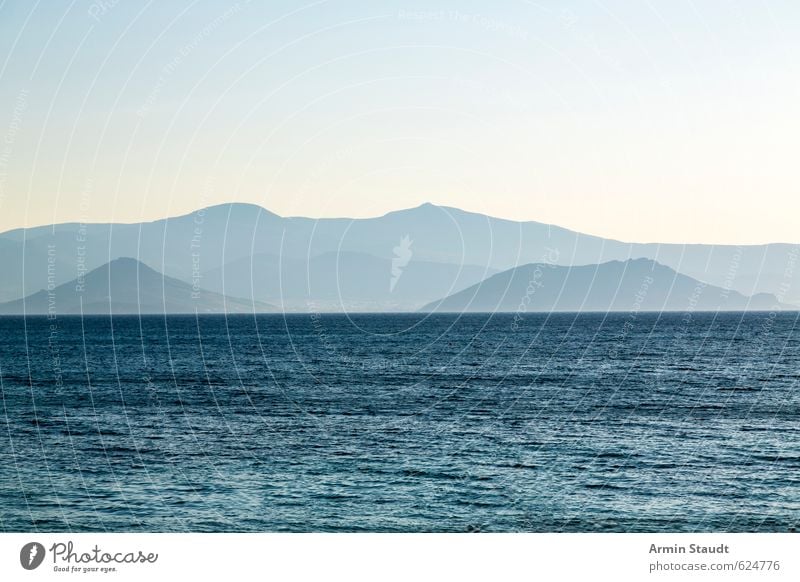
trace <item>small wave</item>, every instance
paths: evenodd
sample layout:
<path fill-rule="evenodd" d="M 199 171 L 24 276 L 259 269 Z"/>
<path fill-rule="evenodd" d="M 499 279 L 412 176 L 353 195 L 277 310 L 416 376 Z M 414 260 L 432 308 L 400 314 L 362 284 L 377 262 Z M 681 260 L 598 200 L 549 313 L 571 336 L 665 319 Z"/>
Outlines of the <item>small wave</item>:
<path fill-rule="evenodd" d="M 538 466 L 534 464 L 516 462 L 505 466 L 508 467 L 515 469 L 528 469 L 533 470 L 538 469 Z"/>
<path fill-rule="evenodd" d="M 617 490 L 622 491 L 628 488 L 608 483 L 585 483 L 585 488 L 592 490 L 607 490 L 612 491 Z"/>

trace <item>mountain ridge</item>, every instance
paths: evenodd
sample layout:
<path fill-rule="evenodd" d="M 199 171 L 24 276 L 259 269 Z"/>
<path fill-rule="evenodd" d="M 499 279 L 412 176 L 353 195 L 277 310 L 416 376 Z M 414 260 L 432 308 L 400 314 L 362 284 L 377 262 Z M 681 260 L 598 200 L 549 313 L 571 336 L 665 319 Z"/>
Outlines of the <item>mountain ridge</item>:
<path fill-rule="evenodd" d="M 765 245 L 727 245 L 628 243 L 587 235 L 554 225 L 531 221 L 514 221 L 429 203 L 408 209 L 392 211 L 379 217 L 358 219 L 282 217 L 257 205 L 246 203 L 224 203 L 167 219 L 131 224 L 70 223 L 10 231 L 0 235 L 0 261 L 6 275 L 0 282 L 0 302 L 18 299 L 47 285 L 50 253 L 54 254 L 56 285 L 76 277 L 79 259 L 88 271 L 122 256 L 134 257 L 168 276 L 191 283 L 195 271 L 206 273 L 265 253 L 299 261 L 332 252 L 354 252 L 376 256 L 385 262 L 394 260 L 394 250 L 406 236 L 410 242 L 408 264 L 420 262 L 441 265 L 451 284 L 460 285 L 457 267 L 484 267 L 491 273 L 541 261 L 544 255 L 556 254 L 555 263 L 565 266 L 589 265 L 632 258 L 649 258 L 712 286 L 729 287 L 747 296 L 762 292 L 774 294 L 787 303 L 800 303 L 800 269 L 793 266 L 800 258 L 800 245 L 777 243 Z M 428 291 L 423 277 L 412 295 L 427 301 L 437 296 Z M 394 299 L 376 296 L 368 300 L 377 308 L 390 307 Z M 390 267 L 383 273 L 365 268 L 362 277 L 390 278 Z M 235 282 L 235 286 L 247 288 L 248 278 Z"/>
<path fill-rule="evenodd" d="M 652 311 L 656 312 L 796 310 L 795 306 L 782 303 L 773 295 L 764 293 L 749 296 L 704 283 L 675 271 L 669 267 L 649 259 L 630 259 L 626 261 L 611 261 L 597 265 L 563 266 L 546 263 L 531 263 L 498 273 L 471 287 L 428 304 L 421 308 L 421 312 L 604 312 Z"/>
<path fill-rule="evenodd" d="M 194 216 L 201 211 L 215 211 L 231 208 L 248 209 L 262 213 L 269 217 L 285 220 L 326 221 L 369 221 L 400 214 L 404 214 L 423 209 L 434 209 L 489 219 L 510 224 L 531 224 L 554 228 L 573 233 L 617 243 L 637 245 L 722 246 L 756 247 L 772 245 L 786 245 L 795 246 L 800 244 L 781 240 L 759 243 L 668 242 L 650 241 L 631 241 L 621 238 L 580 231 L 574 228 L 532 219 L 516 219 L 488 214 L 446 205 L 425 202 L 415 206 L 391 210 L 379 215 L 364 217 L 349 217 L 345 216 L 317 217 L 297 215 L 281 215 L 259 204 L 247 202 L 224 202 L 204 207 L 200 207 L 187 212 L 151 219 L 131 222 L 121 221 L 109 221 L 87 222 L 71 221 L 59 223 L 47 223 L 24 227 L 17 227 L 0 232 L 0 239 L 12 235 L 18 235 L 27 230 L 67 226 L 75 227 L 82 226 L 98 226 L 102 225 L 127 226 L 150 225 L 164 221 L 183 219 Z"/>

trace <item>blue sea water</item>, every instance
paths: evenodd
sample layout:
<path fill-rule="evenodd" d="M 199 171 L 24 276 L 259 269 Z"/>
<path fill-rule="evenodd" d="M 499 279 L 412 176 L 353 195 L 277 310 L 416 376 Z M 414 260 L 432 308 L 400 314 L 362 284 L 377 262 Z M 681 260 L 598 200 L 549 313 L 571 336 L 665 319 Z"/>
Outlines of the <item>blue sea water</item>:
<path fill-rule="evenodd" d="M 234 316 L 0 318 L 0 531 L 640 531 L 792 531 L 800 520 L 800 346 L 797 313 L 695 314 L 390 315 L 307 315 Z"/>

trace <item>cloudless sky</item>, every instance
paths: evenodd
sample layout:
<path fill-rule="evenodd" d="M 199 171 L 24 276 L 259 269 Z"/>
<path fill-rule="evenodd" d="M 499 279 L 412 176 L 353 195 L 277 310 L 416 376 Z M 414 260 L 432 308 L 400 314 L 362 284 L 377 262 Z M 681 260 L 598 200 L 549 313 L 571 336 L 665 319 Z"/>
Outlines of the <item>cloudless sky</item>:
<path fill-rule="evenodd" d="M 186 213 L 203 206 L 230 201 L 254 202 L 282 215 L 368 217 L 428 201 L 518 220 L 538 220 L 585 232 L 630 241 L 734 243 L 800 242 L 800 3 L 789 0 L 516 1 L 279 1 L 259 2 L 7 1 L 0 3 L 0 230 L 66 221 L 141 221 Z"/>

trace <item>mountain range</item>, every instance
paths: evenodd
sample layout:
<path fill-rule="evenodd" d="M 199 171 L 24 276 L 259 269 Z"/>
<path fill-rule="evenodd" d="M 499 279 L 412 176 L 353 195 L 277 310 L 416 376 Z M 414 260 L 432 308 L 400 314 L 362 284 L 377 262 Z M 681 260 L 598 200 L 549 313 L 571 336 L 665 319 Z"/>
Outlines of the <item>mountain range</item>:
<path fill-rule="evenodd" d="M 476 293 L 491 311 L 495 304 L 514 310 L 490 290 L 504 277 L 513 285 L 531 265 L 546 264 L 551 278 L 559 271 L 568 289 L 595 301 L 598 285 L 619 285 L 618 272 L 605 265 L 641 259 L 707 285 L 728 298 L 726 305 L 745 304 L 748 308 L 769 303 L 786 307 L 800 302 L 800 283 L 795 266 L 800 246 L 782 243 L 745 246 L 687 244 L 628 243 L 589 235 L 538 222 L 519 222 L 428 204 L 368 219 L 281 217 L 256 205 L 233 203 L 205 208 L 183 216 L 134 224 L 91 224 L 69 223 L 13 230 L 0 235 L 0 260 L 4 275 L 0 282 L 0 300 L 6 313 L 24 296 L 39 306 L 37 294 L 80 279 L 117 259 L 131 256 L 156 274 L 147 278 L 147 289 L 140 280 L 137 291 L 148 299 L 154 287 L 175 290 L 177 299 L 186 296 L 177 283 L 203 289 L 208 299 L 202 309 L 213 311 L 224 303 L 236 309 L 298 311 L 410 311 L 435 305 L 454 307 L 468 293 Z M 175 305 L 171 295 L 153 308 L 195 311 L 200 305 Z M 596 269 L 591 291 L 581 288 L 579 274 Z M 562 297 L 555 304 L 572 307 L 577 304 Z M 628 309 L 623 302 L 610 301 L 612 309 Z M 630 295 L 630 290 L 621 289 L 620 296 Z M 636 283 L 624 278 L 622 286 Z"/>

